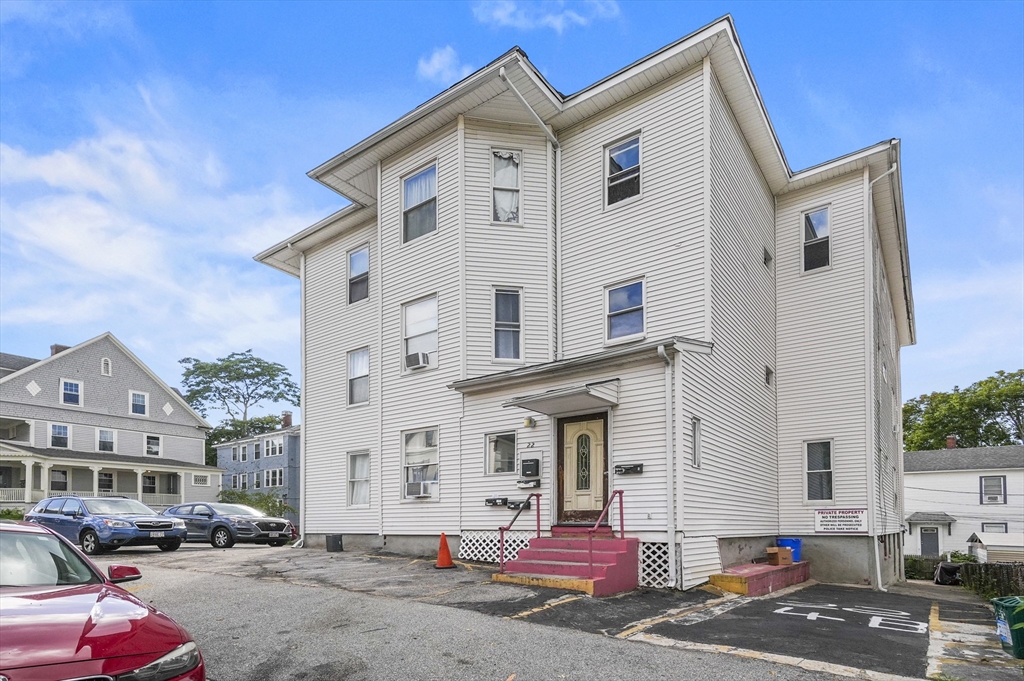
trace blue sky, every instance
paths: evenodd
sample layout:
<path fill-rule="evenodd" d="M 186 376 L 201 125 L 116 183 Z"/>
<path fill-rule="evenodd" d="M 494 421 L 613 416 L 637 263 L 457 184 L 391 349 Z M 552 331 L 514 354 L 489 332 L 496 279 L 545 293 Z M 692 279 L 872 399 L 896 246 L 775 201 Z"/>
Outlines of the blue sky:
<path fill-rule="evenodd" d="M 624 2 L 332 3 L 31 3 L 3 0 L 0 9 L 0 341 L 3 351 L 39 357 L 55 342 L 74 344 L 109 329 L 173 385 L 180 378 L 179 357 L 210 358 L 246 348 L 299 372 L 297 280 L 251 261 L 252 255 L 346 204 L 344 199 L 305 177 L 305 173 L 517 44 L 555 87 L 569 94 L 730 12 L 791 167 L 796 171 L 891 137 L 903 139 L 903 179 L 920 343 L 903 351 L 904 397 L 969 384 L 998 370 L 1024 367 L 1024 3 L 642 3 Z"/>

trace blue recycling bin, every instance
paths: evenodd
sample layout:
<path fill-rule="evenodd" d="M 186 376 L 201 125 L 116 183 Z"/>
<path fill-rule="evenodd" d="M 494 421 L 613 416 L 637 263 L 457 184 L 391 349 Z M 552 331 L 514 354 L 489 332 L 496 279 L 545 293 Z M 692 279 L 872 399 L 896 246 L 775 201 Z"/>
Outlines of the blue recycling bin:
<path fill-rule="evenodd" d="M 797 562 L 801 561 L 801 554 L 802 540 L 799 538 L 783 538 L 781 537 L 777 539 L 776 543 L 778 547 L 787 548 L 791 549 L 793 562 Z"/>

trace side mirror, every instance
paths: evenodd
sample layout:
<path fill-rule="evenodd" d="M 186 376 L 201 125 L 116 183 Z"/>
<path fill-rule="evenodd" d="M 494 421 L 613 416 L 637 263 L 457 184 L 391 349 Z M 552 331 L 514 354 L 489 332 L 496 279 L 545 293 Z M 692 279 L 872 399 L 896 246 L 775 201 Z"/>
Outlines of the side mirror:
<path fill-rule="evenodd" d="M 121 583 L 141 579 L 142 575 L 138 568 L 133 566 L 121 565 L 110 565 L 108 568 L 108 577 L 111 582 L 116 583 Z"/>
<path fill-rule="evenodd" d="M 76 517 L 80 514 L 78 510 L 65 510 L 64 512 L 63 510 L 63 515 L 69 517 Z"/>

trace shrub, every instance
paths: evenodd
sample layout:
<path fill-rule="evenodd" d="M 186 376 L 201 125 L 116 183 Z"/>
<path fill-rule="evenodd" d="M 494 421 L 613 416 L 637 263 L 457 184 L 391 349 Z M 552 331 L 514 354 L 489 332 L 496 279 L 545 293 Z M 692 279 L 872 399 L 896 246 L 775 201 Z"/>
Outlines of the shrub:
<path fill-rule="evenodd" d="M 948 560 L 949 562 L 960 563 L 977 563 L 977 558 L 973 555 L 958 551 L 952 551 L 947 554 Z"/>
<path fill-rule="evenodd" d="M 23 520 L 25 514 L 21 509 L 13 508 L 0 509 L 0 519 L 17 520 Z"/>

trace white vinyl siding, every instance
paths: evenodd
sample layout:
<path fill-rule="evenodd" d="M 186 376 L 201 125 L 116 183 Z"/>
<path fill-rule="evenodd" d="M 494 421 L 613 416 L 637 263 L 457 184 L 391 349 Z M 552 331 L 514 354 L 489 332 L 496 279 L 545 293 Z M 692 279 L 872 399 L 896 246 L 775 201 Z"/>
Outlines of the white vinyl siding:
<path fill-rule="evenodd" d="M 380 263 L 377 253 L 376 223 L 372 222 L 356 228 L 336 240 L 307 253 L 304 284 L 306 321 L 302 461 L 303 495 L 309 500 L 302 528 L 311 533 L 378 532 L 379 520 L 375 512 L 352 509 L 338 514 L 336 504 L 316 500 L 336 499 L 340 490 L 346 490 L 345 466 L 338 466 L 338 452 L 358 450 L 375 451 L 378 447 L 377 408 L 341 409 L 337 399 L 338 387 L 348 385 L 347 362 L 338 360 L 337 348 L 369 347 L 372 360 L 368 391 L 371 396 L 379 394 L 379 349 L 377 345 L 380 307 Z M 345 270 L 349 253 L 367 244 L 374 275 L 369 279 L 367 304 L 337 305 L 347 295 L 348 279 Z M 273 457 L 280 447 L 278 438 L 269 438 L 266 455 Z M 376 476 L 370 480 L 372 494 L 377 495 L 377 480 Z M 300 502 L 289 498 L 289 504 L 299 510 Z M 402 361 L 396 349 L 394 362 Z M 394 230 L 393 239 L 399 239 L 399 230 Z"/>
<path fill-rule="evenodd" d="M 774 244 L 774 199 L 742 137 L 712 73 L 708 75 L 708 180 L 709 256 L 711 327 L 714 350 L 709 356 L 682 352 L 677 361 L 676 387 L 681 394 L 681 413 L 677 414 L 677 432 L 682 433 L 676 451 L 683 488 L 676 496 L 680 526 L 688 537 L 713 536 L 721 537 L 776 533 L 778 529 L 777 459 L 774 394 L 763 386 L 763 366 L 774 362 L 775 284 L 772 273 L 762 265 L 764 244 Z M 688 464 L 693 461 L 692 418 L 699 418 L 699 470 Z M 660 293 L 652 286 L 648 295 L 649 319 L 656 313 L 653 301 Z M 645 180 L 645 202 L 650 199 Z"/>
<path fill-rule="evenodd" d="M 870 320 L 866 288 L 870 274 L 870 244 L 866 241 L 864 175 L 860 171 L 777 197 L 777 242 L 775 275 L 778 285 L 776 391 L 778 406 L 780 530 L 784 535 L 814 532 L 814 503 L 804 501 L 804 442 L 824 434 L 833 438 L 832 460 L 835 508 L 867 508 L 869 501 L 871 434 L 868 404 L 871 397 L 868 365 L 870 336 L 866 334 Z M 801 259 L 803 212 L 826 204 L 830 205 L 830 237 L 833 261 L 830 271 L 804 276 Z"/>
<path fill-rule="evenodd" d="M 579 125 L 558 133 L 562 149 L 562 235 L 563 351 L 567 358 L 601 350 L 606 336 L 604 286 L 643 273 L 648 290 L 646 324 L 647 338 L 678 336 L 700 339 L 704 337 L 703 185 L 702 76 L 699 64 L 694 70 L 666 80 L 632 99 L 628 105 L 600 113 Z M 623 201 L 605 209 L 605 147 L 611 140 L 622 140 L 642 129 L 643 199 Z"/>
<path fill-rule="evenodd" d="M 476 119 L 467 119 L 465 134 L 465 269 L 466 277 L 465 300 L 466 331 L 465 336 L 467 377 L 509 369 L 494 360 L 493 312 L 495 289 L 521 290 L 521 353 L 518 362 L 528 364 L 553 360 L 552 316 L 553 312 L 553 234 L 551 218 L 551 158 L 545 138 L 534 127 L 501 125 Z M 493 222 L 491 190 L 492 150 L 507 148 L 521 151 L 520 225 Z"/>

